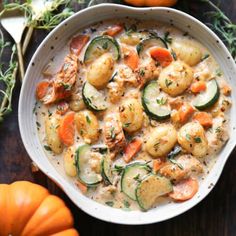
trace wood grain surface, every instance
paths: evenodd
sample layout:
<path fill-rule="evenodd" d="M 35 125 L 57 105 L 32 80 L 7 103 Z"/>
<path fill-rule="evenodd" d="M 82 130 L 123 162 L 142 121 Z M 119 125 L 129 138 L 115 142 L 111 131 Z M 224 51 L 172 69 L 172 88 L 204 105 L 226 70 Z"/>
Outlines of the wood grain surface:
<path fill-rule="evenodd" d="M 168 235 L 175 236 L 236 236 L 236 230 L 236 148 L 229 158 L 221 176 L 217 184 L 210 194 L 200 203 L 192 209 L 185 213 L 179 216 L 167 221 L 150 225 L 140 226 L 124 226 L 103 222 L 92 217 L 83 212 L 74 205 L 70 200 L 53 182 L 40 172 L 34 173 L 31 172 L 31 161 L 22 143 L 19 131 L 18 122 L 18 101 L 20 89 L 19 79 L 14 91 L 13 102 L 13 111 L 0 126 L 0 183 L 9 183 L 19 180 L 29 180 L 47 187 L 51 192 L 63 198 L 74 214 L 76 227 L 82 236 L 153 236 L 157 235 L 162 236 Z M 178 8 L 180 7 L 199 19 L 204 20 L 205 5 L 196 0 L 195 1 L 187 0 L 188 1 L 179 0 Z M 26 66 L 38 46 L 47 34 L 45 31 L 38 30 L 33 33 L 32 40 L 25 56 L 25 62 Z M 236 23 L 236 0 L 222 0 L 221 9 Z M 3 56 L 7 61 L 8 52 Z M 9 36 L 5 34 L 8 39 L 11 40 Z M 85 4 L 79 7 L 84 8 Z"/>

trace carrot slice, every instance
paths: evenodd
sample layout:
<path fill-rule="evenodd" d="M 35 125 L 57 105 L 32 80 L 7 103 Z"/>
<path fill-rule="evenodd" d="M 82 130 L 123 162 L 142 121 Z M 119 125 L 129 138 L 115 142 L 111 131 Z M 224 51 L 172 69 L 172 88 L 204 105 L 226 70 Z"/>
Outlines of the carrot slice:
<path fill-rule="evenodd" d="M 190 90 L 194 93 L 198 93 L 202 91 L 205 91 L 206 89 L 206 82 L 202 81 L 196 81 L 198 82 L 195 82 L 191 85 Z"/>
<path fill-rule="evenodd" d="M 77 181 L 76 184 L 78 186 L 82 193 L 86 193 L 88 189 L 88 187 L 84 184 L 79 181 Z"/>
<path fill-rule="evenodd" d="M 181 123 L 185 123 L 190 117 L 194 112 L 194 108 L 188 103 L 184 103 L 180 108 L 179 111 L 179 115 L 180 121 Z"/>
<path fill-rule="evenodd" d="M 168 66 L 173 60 L 173 58 L 171 54 L 168 49 L 163 48 L 159 48 L 155 47 L 157 48 L 151 48 L 149 52 L 152 58 L 160 63 L 161 66 L 164 67 Z"/>
<path fill-rule="evenodd" d="M 173 192 L 170 193 L 169 196 L 170 197 L 174 200 L 177 201 L 185 201 L 191 199 L 197 192 L 199 187 L 198 182 L 197 180 L 190 178 L 185 180 L 184 180 L 179 183 L 178 184 L 173 186 Z"/>
<path fill-rule="evenodd" d="M 123 47 L 122 50 L 123 48 L 124 58 L 124 63 L 133 70 L 137 69 L 137 68 L 139 64 L 139 57 L 136 51 L 137 50 L 132 49 L 128 47 Z"/>
<path fill-rule="evenodd" d="M 63 143 L 67 146 L 69 146 L 73 145 L 74 141 L 75 130 L 74 123 L 74 119 L 75 113 L 73 112 L 71 112 L 67 114 L 61 119 L 59 128 L 58 129 L 59 138 L 60 138 Z"/>
<path fill-rule="evenodd" d="M 130 162 L 135 155 L 139 152 L 142 146 L 142 140 L 138 138 L 133 139 L 125 148 L 124 153 L 124 159 L 126 163 Z"/>
<path fill-rule="evenodd" d="M 195 114 L 194 113 L 193 119 L 199 122 L 203 127 L 208 128 L 212 126 L 213 124 L 213 120 L 212 115 L 206 112 L 199 112 Z"/>
<path fill-rule="evenodd" d="M 163 165 L 164 164 L 161 159 L 155 159 L 153 162 L 153 170 L 156 174 L 158 172 Z"/>
<path fill-rule="evenodd" d="M 36 96 L 38 100 L 41 100 L 46 96 L 51 85 L 52 84 L 48 81 L 44 80 L 45 81 L 42 81 L 37 84 L 36 91 Z"/>
<path fill-rule="evenodd" d="M 71 52 L 77 55 L 79 55 L 81 51 L 86 44 L 89 40 L 91 38 L 87 35 L 79 35 L 73 38 L 72 39 L 70 44 L 70 48 Z"/>
<path fill-rule="evenodd" d="M 125 27 L 121 24 L 117 24 L 117 25 L 112 26 L 107 29 L 104 34 L 113 37 L 120 33 L 124 28 Z"/>

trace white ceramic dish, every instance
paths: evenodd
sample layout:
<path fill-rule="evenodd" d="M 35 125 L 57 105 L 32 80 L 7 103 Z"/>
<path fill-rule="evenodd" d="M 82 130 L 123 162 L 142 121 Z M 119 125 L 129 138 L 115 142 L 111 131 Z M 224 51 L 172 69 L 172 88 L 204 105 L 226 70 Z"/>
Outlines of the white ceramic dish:
<path fill-rule="evenodd" d="M 203 24 L 194 18 L 182 12 L 173 9 L 165 8 L 134 8 L 120 5 L 110 4 L 103 4 L 80 11 L 62 23 L 49 34 L 38 48 L 31 61 L 28 67 L 21 91 L 19 103 L 19 123 L 22 139 L 26 149 L 34 162 L 38 165 L 41 170 L 58 184 L 78 207 L 92 216 L 105 221 L 122 224 L 131 224 L 135 225 L 159 222 L 176 216 L 186 211 L 194 206 L 202 200 L 211 190 L 216 183 L 228 158 L 236 143 L 236 134 L 235 130 L 236 122 L 236 83 L 233 83 L 233 78 L 236 73 L 236 66 L 230 54 L 224 45 L 216 35 Z M 49 161 L 40 142 L 37 133 L 37 128 L 35 122 L 35 117 L 32 111 L 35 103 L 35 88 L 40 79 L 42 70 L 45 65 L 55 54 L 62 46 L 66 44 L 69 38 L 81 28 L 101 20 L 112 18 L 122 18 L 127 16 L 142 19 L 153 19 L 164 22 L 170 23 L 193 36 L 205 46 L 208 48 L 219 64 L 225 76 L 232 88 L 232 95 L 233 105 L 230 114 L 230 139 L 219 154 L 218 159 L 211 171 L 206 177 L 197 194 L 191 200 L 181 203 L 175 203 L 162 206 L 151 210 L 147 212 L 135 211 L 125 211 L 102 205 L 82 195 L 67 177 L 57 171 Z"/>

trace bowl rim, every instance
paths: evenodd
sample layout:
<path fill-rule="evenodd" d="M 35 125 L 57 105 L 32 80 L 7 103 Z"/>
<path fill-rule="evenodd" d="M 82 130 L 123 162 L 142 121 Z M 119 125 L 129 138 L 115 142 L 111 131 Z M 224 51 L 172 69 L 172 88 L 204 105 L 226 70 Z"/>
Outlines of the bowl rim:
<path fill-rule="evenodd" d="M 121 224 L 128 225 L 139 225 L 150 224 L 159 222 L 164 221 L 184 213 L 196 205 L 202 200 L 210 193 L 213 188 L 208 189 L 198 198 L 194 201 L 182 208 L 176 212 L 172 212 L 166 215 L 162 218 L 157 220 L 155 218 L 151 220 L 144 220 L 128 221 L 124 218 L 125 219 L 108 218 L 110 217 L 103 214 L 99 214 L 96 212 L 91 210 L 87 210 L 85 206 L 77 202 L 77 198 L 70 194 L 70 186 L 66 187 L 67 186 L 63 187 L 64 179 L 60 180 L 52 174 L 45 170 L 43 166 L 34 158 L 34 153 L 30 150 L 33 148 L 29 146 L 27 140 L 23 123 L 24 123 L 23 117 L 24 105 L 23 103 L 24 93 L 27 81 L 29 81 L 29 72 L 32 68 L 28 67 L 26 73 L 25 78 L 23 82 L 20 94 L 18 110 L 18 118 L 19 128 L 22 140 L 26 150 L 31 159 L 36 162 L 40 169 L 44 173 L 58 185 L 66 194 L 70 198 L 73 203 L 86 213 L 98 219 L 111 223 Z M 44 45 L 58 29 L 62 27 L 65 23 L 69 22 L 80 15 L 89 11 L 94 11 L 98 10 L 103 7 L 125 9 L 132 11 L 139 12 L 158 11 L 168 11 L 171 13 L 177 14 L 189 20 L 193 23 L 198 25 L 210 34 L 213 39 L 217 40 L 225 54 L 229 57 L 230 63 L 235 65 L 232 57 L 228 51 L 226 47 L 217 35 L 201 22 L 195 18 L 188 14 L 179 10 L 171 8 L 165 7 L 148 7 L 140 8 L 110 3 L 104 3 L 89 7 L 81 10 L 68 18 L 62 22 L 47 35 L 41 43 L 32 57 L 29 63 L 30 66 L 37 56 L 37 55 Z M 225 164 L 236 144 L 236 138 L 233 142 L 232 147 L 228 151 L 228 156 L 224 159 L 223 164 L 218 170 L 218 173 L 213 177 L 215 179 L 211 181 L 215 184 L 218 180 L 221 174 Z M 87 201 L 91 200 L 91 201 L 95 202 L 96 201 L 90 199 L 86 197 Z M 115 211 L 115 208 L 109 208 L 113 211 Z M 236 71 L 236 66 L 233 67 L 234 71 Z M 96 202 L 100 206 L 104 206 L 101 204 Z"/>

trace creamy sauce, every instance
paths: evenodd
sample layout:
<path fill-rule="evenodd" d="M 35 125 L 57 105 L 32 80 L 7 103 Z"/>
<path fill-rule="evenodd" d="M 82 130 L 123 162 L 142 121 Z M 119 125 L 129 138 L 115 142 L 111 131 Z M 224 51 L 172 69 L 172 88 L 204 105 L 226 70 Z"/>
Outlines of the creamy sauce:
<path fill-rule="evenodd" d="M 220 88 L 222 88 L 226 83 L 219 67 L 206 48 L 185 33 L 171 26 L 160 23 L 156 23 L 148 21 L 142 22 L 135 20 L 131 20 L 125 19 L 125 26 L 129 29 L 133 24 L 138 28 L 127 32 L 123 31 L 115 37 L 120 45 L 125 45 L 129 44 L 128 47 L 135 49 L 137 44 L 126 40 L 130 35 L 135 34 L 145 35 L 148 30 L 162 38 L 169 37 L 169 48 L 177 40 L 188 40 L 193 42 L 202 55 L 202 60 L 191 67 L 194 73 L 193 77 L 206 82 L 215 77 Z M 228 139 L 227 128 L 228 124 L 227 111 L 230 106 L 230 97 L 223 95 L 222 90 L 218 102 L 212 107 L 206 110 L 213 118 L 213 125 L 204 131 L 208 141 L 208 150 L 204 157 L 196 157 L 201 163 L 203 169 L 203 173 L 191 173 L 190 176 L 197 178 L 200 184 L 209 172 L 216 161 L 218 152 Z M 121 176 L 117 172 L 113 172 L 114 176 L 113 185 L 106 186 L 103 182 L 93 187 L 89 187 L 85 194 L 90 198 L 101 203 L 114 207 L 126 210 L 136 210 L 140 209 L 136 201 L 132 200 L 124 194 L 121 190 L 120 180 Z M 124 85 L 122 94 L 118 100 L 114 103 L 109 102 L 109 88 L 106 86 L 101 90 L 109 104 L 107 110 L 103 112 L 94 112 L 98 120 L 100 129 L 104 129 L 104 117 L 108 114 L 117 112 L 126 99 L 134 98 L 141 104 L 141 89 L 130 80 L 137 80 L 137 74 L 124 64 L 123 57 L 119 61 L 114 64 L 113 74 L 117 71 L 124 72 L 127 80 Z M 152 163 L 157 157 L 152 157 L 146 148 L 146 142 L 155 129 L 166 124 L 172 124 L 178 132 L 181 127 L 186 123 L 191 122 L 191 117 L 182 124 L 176 123 L 172 118 L 161 121 L 151 120 L 143 110 L 142 115 L 143 117 L 142 128 L 132 133 L 126 134 L 127 141 L 134 137 L 141 137 L 143 144 L 141 149 L 131 162 L 136 161 L 147 162 L 152 168 Z M 39 136 L 42 143 L 46 148 L 45 152 L 51 162 L 60 173 L 64 173 L 64 163 L 63 159 L 68 148 L 64 146 L 62 154 L 54 154 L 48 147 L 47 138 L 45 132 L 45 122 L 50 116 L 54 116 L 56 111 L 56 103 L 46 106 L 39 102 L 36 106 L 36 111 L 38 126 Z M 64 58 L 70 52 L 69 48 L 70 42 L 45 66 L 43 73 L 45 79 L 53 80 L 63 64 Z M 99 23 L 88 28 L 80 30 L 77 35 L 86 34 L 90 36 L 90 39 L 102 34 L 108 27 L 121 22 L 113 20 Z M 168 95 L 168 93 L 161 91 L 158 98 L 164 98 L 168 103 L 174 99 L 179 98 L 183 101 L 191 104 L 195 95 L 187 90 L 175 97 Z M 79 65 L 79 70 L 76 82 L 74 86 L 74 93 L 81 95 L 82 85 L 86 80 L 87 65 Z M 76 149 L 87 142 L 76 128 L 73 147 Z M 123 166 L 127 165 L 123 158 L 123 153 L 118 152 L 113 162 L 113 166 Z M 169 197 L 163 196 L 158 198 L 154 206 L 166 204 L 172 201 Z M 101 134 L 96 142 L 93 142 L 92 145 L 104 144 L 104 134 Z M 82 63 L 87 44 L 83 49 L 78 57 Z M 78 177 L 68 177 L 68 181 L 77 183 Z M 157 65 L 158 74 L 163 68 Z M 138 70 L 143 64 L 146 59 L 140 62 Z M 60 115 L 56 115 L 58 119 L 62 119 Z M 166 155 L 160 159 L 165 160 Z M 171 113 L 176 112 L 174 108 Z M 182 152 L 189 154 L 186 150 Z M 147 60 L 154 60 L 149 57 Z M 140 38 L 134 40 L 140 41 Z M 165 34 L 169 31 L 169 35 Z M 171 105 L 167 104 L 168 108 Z M 179 60 L 178 54 L 177 59 Z"/>

